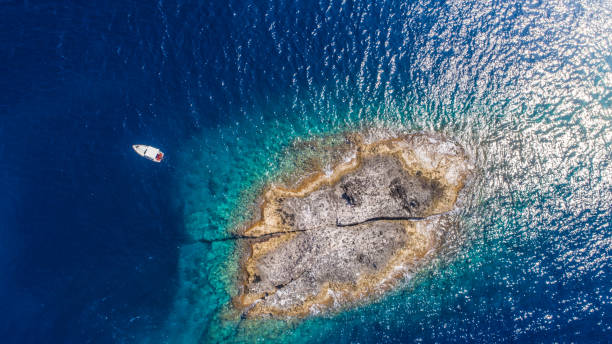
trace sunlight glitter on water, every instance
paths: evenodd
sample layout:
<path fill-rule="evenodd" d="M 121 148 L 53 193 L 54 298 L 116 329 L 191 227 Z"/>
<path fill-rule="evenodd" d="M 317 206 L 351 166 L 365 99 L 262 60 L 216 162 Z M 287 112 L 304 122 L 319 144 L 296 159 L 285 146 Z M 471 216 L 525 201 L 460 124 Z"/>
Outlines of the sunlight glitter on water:
<path fill-rule="evenodd" d="M 612 137 L 610 99 L 611 78 L 609 59 L 611 30 L 608 10 L 574 4 L 526 4 L 520 11 L 511 5 L 451 2 L 447 8 L 435 8 L 436 20 L 425 34 L 410 41 L 412 17 L 424 9 L 418 5 L 382 6 L 381 13 L 394 13 L 383 29 L 363 28 L 363 50 L 343 46 L 335 35 L 327 37 L 339 47 L 340 60 L 327 59 L 329 67 L 298 66 L 294 84 L 284 93 L 251 98 L 254 106 L 244 110 L 235 124 L 206 132 L 203 139 L 193 139 L 194 154 L 185 154 L 181 196 L 186 202 L 187 233 L 195 238 L 225 234 L 236 222 L 257 189 L 289 167 L 281 164 L 292 141 L 367 126 L 381 127 L 401 131 L 437 131 L 455 139 L 469 149 L 479 173 L 472 196 L 467 199 L 462 222 L 470 241 L 460 252 L 440 261 L 439 266 L 408 283 L 405 290 L 376 304 L 329 319 L 307 321 L 300 325 L 289 324 L 288 337 L 314 341 L 348 331 L 357 339 L 359 331 L 336 320 L 360 324 L 377 334 L 374 323 L 381 322 L 400 337 L 415 339 L 403 329 L 433 328 L 430 339 L 448 338 L 453 332 L 468 340 L 465 327 L 495 323 L 494 317 L 513 325 L 498 337 L 511 336 L 518 339 L 542 328 L 553 329 L 563 323 L 588 318 L 593 310 L 609 304 L 609 289 L 602 298 L 595 293 L 567 292 L 589 278 L 601 281 L 611 260 L 609 232 L 597 228 L 609 226 L 612 176 L 609 165 Z M 195 298 L 194 313 L 200 306 L 208 319 L 227 301 L 227 287 L 220 282 L 212 286 L 201 285 L 209 277 L 192 269 L 202 281 L 184 277 L 194 288 L 176 298 Z M 211 248 L 201 247 L 207 258 L 204 265 L 223 265 L 224 257 L 215 255 Z M 279 29 L 280 23 L 274 27 L 281 55 L 289 34 Z M 192 326 L 209 327 L 212 320 L 200 320 Z M 332 2 L 325 5 L 333 12 L 344 8 Z M 436 319 L 441 312 L 447 314 L 442 326 Z M 479 311 L 490 315 L 486 319 L 478 316 Z M 369 15 L 361 11 L 359 22 Z M 281 325 L 272 321 L 271 329 Z M 271 5 L 269 12 L 279 11 Z"/>

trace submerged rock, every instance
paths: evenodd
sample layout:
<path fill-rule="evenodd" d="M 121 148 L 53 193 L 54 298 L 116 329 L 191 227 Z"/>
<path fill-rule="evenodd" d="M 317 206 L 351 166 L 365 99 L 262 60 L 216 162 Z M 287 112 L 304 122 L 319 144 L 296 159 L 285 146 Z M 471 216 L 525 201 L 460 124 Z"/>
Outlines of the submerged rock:
<path fill-rule="evenodd" d="M 261 213 L 254 223 L 244 230 L 243 237 L 250 238 L 245 246 L 240 279 L 241 293 L 234 300 L 234 304 L 247 316 L 269 315 L 286 316 L 301 316 L 340 307 L 388 290 L 404 278 L 435 257 L 444 235 L 447 214 L 452 210 L 471 168 L 462 147 L 438 135 L 417 134 L 366 143 L 360 135 L 352 135 L 353 157 L 338 164 L 330 171 L 312 176 L 294 188 L 272 187 L 262 196 Z"/>

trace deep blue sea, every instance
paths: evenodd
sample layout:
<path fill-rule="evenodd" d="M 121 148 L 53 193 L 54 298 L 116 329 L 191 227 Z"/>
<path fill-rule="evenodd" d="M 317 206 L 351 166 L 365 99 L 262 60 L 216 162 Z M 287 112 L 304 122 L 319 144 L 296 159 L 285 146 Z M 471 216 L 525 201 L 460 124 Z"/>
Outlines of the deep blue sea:
<path fill-rule="evenodd" d="M 548 342 L 604 343 L 612 340 L 612 1 L 516 1 L 275 0 L 263 1 L 0 1 L 0 342 L 7 343 L 444 343 Z M 290 170 L 299 152 L 291 143 L 362 128 L 379 128 L 401 132 L 440 132 L 466 147 L 476 166 L 475 181 L 460 216 L 464 242 L 383 298 L 340 312 L 303 319 L 243 321 L 226 316 L 230 298 L 235 295 L 236 249 L 233 242 L 202 243 L 199 239 L 223 237 L 248 216 L 246 210 L 262 186 Z M 160 165 L 138 157 L 130 147 L 138 143 L 160 147 L 167 155 Z"/>

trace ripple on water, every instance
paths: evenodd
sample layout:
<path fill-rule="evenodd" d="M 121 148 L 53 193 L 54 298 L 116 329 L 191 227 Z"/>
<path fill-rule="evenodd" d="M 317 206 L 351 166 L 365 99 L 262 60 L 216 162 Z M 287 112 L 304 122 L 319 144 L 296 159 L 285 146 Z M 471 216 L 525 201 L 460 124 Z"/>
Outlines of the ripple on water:
<path fill-rule="evenodd" d="M 273 321 L 224 323 L 222 314 L 232 295 L 232 244 L 185 245 L 181 259 L 181 286 L 173 319 L 185 319 L 175 335 L 186 340 L 202 336 L 214 341 L 268 340 L 303 342 L 337 341 L 486 340 L 495 341 L 556 338 L 564 342 L 584 337 L 591 341 L 610 333 L 610 284 L 612 177 L 610 166 L 612 136 L 610 102 L 612 34 L 609 9 L 602 3 L 561 2 L 549 3 L 506 2 L 494 4 L 466 1 L 405 3 L 389 1 L 382 3 L 319 2 L 320 12 L 283 2 L 265 5 L 265 17 L 248 15 L 257 9 L 242 7 L 244 22 L 235 29 L 246 33 L 227 43 L 228 52 L 240 48 L 240 58 L 224 62 L 237 69 L 238 99 L 228 92 L 227 97 L 242 105 L 234 116 L 238 122 L 207 130 L 190 144 L 194 150 L 184 154 L 178 196 L 185 200 L 186 233 L 193 239 L 221 236 L 242 219 L 257 190 L 288 168 L 283 161 L 307 165 L 306 159 L 283 160 L 294 141 L 369 126 L 404 131 L 437 131 L 454 138 L 469 149 L 479 174 L 472 195 L 466 199 L 461 224 L 470 238 L 457 254 L 439 260 L 434 267 L 413 278 L 403 289 L 373 304 L 332 316 L 308 319 L 298 323 Z M 261 24 L 270 30 L 275 43 L 269 64 L 259 68 L 249 61 L 253 52 L 243 47 L 265 46 L 266 31 L 258 29 Z M 254 80 L 263 80 L 258 91 Z"/>

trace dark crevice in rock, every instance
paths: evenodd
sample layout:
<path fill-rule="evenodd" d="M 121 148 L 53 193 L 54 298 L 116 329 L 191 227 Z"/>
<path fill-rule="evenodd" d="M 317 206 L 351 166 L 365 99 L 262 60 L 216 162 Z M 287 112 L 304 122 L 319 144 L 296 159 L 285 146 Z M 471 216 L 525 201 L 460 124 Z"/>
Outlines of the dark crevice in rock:
<path fill-rule="evenodd" d="M 302 232 L 306 232 L 312 229 L 303 229 L 301 230 L 297 230 L 283 231 L 268 233 L 261 235 L 257 236 L 239 235 L 232 235 L 227 237 L 208 239 L 201 239 L 195 240 L 198 242 L 207 243 L 238 240 L 246 239 L 244 240 L 253 239 L 258 239 L 272 237 L 278 235 L 293 233 Z"/>
<path fill-rule="evenodd" d="M 278 290 L 279 290 L 285 287 L 291 283 L 299 279 L 306 271 L 301 272 L 298 276 L 291 278 L 288 282 L 276 285 L 275 284 L 275 289 Z"/>
<path fill-rule="evenodd" d="M 270 296 L 274 295 L 274 293 L 271 294 L 267 292 L 265 292 L 264 296 L 263 296 L 258 299 L 252 304 L 244 310 L 241 313 L 240 317 L 241 321 L 246 319 L 247 316 L 251 309 L 260 302 L 264 301 Z M 275 284 L 275 288 L 277 291 L 283 288 L 302 277 L 306 271 L 301 272 L 298 276 L 292 278 L 287 282 L 282 284 L 276 285 Z"/>
<path fill-rule="evenodd" d="M 348 227 L 357 226 L 366 223 L 378 221 L 400 221 L 404 220 L 411 221 L 418 221 L 425 220 L 429 218 L 437 216 L 443 215 L 447 212 L 439 214 L 434 214 L 429 216 L 423 217 L 397 216 L 399 217 L 376 217 L 364 220 L 359 222 L 343 224 L 341 223 L 336 223 L 336 227 Z"/>
<path fill-rule="evenodd" d="M 355 183 L 351 182 L 346 182 L 348 183 L 344 183 L 341 187 L 342 192 L 341 198 L 345 200 L 349 206 L 356 206 L 361 205 L 361 201 L 359 197 L 358 196 L 358 191 L 356 190 L 357 186 Z"/>
<path fill-rule="evenodd" d="M 268 233 L 261 235 L 257 236 L 239 235 L 234 235 L 226 237 L 209 239 L 200 239 L 196 240 L 197 242 L 208 243 L 228 241 L 239 240 L 259 239 L 273 237 L 279 235 L 285 234 L 302 232 L 306 232 L 318 229 L 321 227 L 314 228 L 297 230 L 283 231 Z M 400 221 L 404 220 L 411 221 L 418 221 L 425 220 L 432 217 L 437 216 L 443 215 L 447 212 L 439 214 L 434 214 L 429 216 L 423 217 L 400 216 L 396 217 L 376 217 L 367 219 L 363 221 L 352 223 L 342 224 L 344 223 L 336 223 L 336 227 L 351 227 L 360 225 L 366 223 L 380 221 Z"/>
<path fill-rule="evenodd" d="M 357 226 L 366 223 L 378 221 L 388 221 L 405 220 L 418 221 L 426 219 L 426 217 L 374 217 L 376 218 L 371 218 L 363 221 L 352 223 L 343 224 L 339 223 L 336 224 L 337 227 L 348 227 Z"/>

